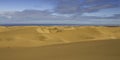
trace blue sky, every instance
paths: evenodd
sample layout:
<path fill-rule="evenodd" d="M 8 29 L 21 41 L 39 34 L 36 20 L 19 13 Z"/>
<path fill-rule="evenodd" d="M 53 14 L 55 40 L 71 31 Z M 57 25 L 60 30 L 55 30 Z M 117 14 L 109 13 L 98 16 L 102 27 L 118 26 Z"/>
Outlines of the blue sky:
<path fill-rule="evenodd" d="M 61 24 L 110 24 L 108 25 L 119 24 L 120 26 L 120 0 L 0 0 L 0 24 L 24 24 L 44 24 L 42 23 L 50 24 L 50 23 L 54 24 L 58 23 L 59 24 L 63 23 Z"/>

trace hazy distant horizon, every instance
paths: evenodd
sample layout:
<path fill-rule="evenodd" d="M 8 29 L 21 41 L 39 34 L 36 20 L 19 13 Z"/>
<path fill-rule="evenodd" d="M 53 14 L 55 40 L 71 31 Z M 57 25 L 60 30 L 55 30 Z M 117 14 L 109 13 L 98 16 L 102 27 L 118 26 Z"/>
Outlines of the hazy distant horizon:
<path fill-rule="evenodd" d="M 0 26 L 120 26 L 120 24 L 50 24 L 46 23 L 48 24 L 0 24 Z"/>

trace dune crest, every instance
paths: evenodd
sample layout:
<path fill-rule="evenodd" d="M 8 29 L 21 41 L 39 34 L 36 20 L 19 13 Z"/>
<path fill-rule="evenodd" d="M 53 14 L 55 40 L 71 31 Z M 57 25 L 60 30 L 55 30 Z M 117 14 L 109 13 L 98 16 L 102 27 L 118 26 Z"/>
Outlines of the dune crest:
<path fill-rule="evenodd" d="M 87 41 L 99 40 L 120 39 L 120 27 L 109 27 L 97 26 L 99 27 L 93 26 L 19 26 L 7 27 L 1 26 L 0 29 L 0 47 L 9 47 L 7 46 L 12 47 L 33 47 L 40 46 L 49 45 L 56 44 L 71 43 L 76 42 Z"/>

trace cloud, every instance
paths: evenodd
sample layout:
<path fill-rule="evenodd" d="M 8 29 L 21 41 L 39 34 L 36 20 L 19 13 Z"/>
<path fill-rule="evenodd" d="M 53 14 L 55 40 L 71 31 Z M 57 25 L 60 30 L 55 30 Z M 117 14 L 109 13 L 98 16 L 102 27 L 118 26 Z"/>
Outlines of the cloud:
<path fill-rule="evenodd" d="M 112 16 L 108 17 L 92 16 L 81 16 L 85 13 L 94 13 L 104 9 L 115 8 L 120 7 L 120 3 L 119 5 L 120 0 L 50 0 L 52 1 L 48 0 L 44 0 L 46 1 L 53 2 L 55 3 L 55 7 L 52 11 L 50 10 L 36 10 L 32 9 L 34 10 L 29 9 L 21 11 L 7 12 L 0 13 L 0 23 L 7 23 L 5 22 L 9 23 L 16 22 L 14 23 L 19 22 L 17 23 L 22 22 L 20 23 L 24 22 L 22 23 L 28 22 L 32 23 L 34 22 L 38 23 L 40 20 L 40 22 L 43 21 L 50 21 L 55 22 L 53 21 L 57 21 L 61 22 L 59 21 L 65 22 L 63 21 L 71 20 L 68 22 L 67 23 L 71 22 L 72 23 L 73 21 L 77 23 L 77 22 L 80 23 L 78 22 L 86 23 L 90 23 L 94 22 L 94 23 L 98 22 L 102 20 L 102 22 L 106 20 L 105 19 L 109 22 L 111 18 L 112 19 L 111 22 L 120 19 L 119 16 L 120 18 L 120 14 L 115 14 Z"/>
<path fill-rule="evenodd" d="M 77 16 L 73 19 L 74 16 L 64 16 L 64 14 L 61 15 L 57 14 L 59 15 L 52 13 L 54 12 L 47 11 L 49 10 L 44 11 L 38 10 L 25 10 L 23 11 L 9 12 L 7 12 L 0 14 L 0 24 L 18 24 L 16 23 L 20 24 L 24 24 L 23 23 L 27 24 L 31 23 L 29 24 L 46 24 L 44 23 L 51 24 L 49 23 L 58 24 L 117 24 L 115 23 L 119 24 L 120 21 L 119 20 L 120 14 L 115 14 L 114 16 L 108 17 L 103 17 L 89 16 L 81 16 L 79 15 Z"/>
<path fill-rule="evenodd" d="M 80 8 L 80 5 L 79 0 L 59 0 L 57 5 L 55 9 L 55 12 L 65 14 L 70 14 L 79 12 Z"/>
<path fill-rule="evenodd" d="M 25 10 L 21 11 L 9 12 L 7 12 L 2 13 L 1 12 L 0 17 L 2 17 L 1 19 L 2 21 L 4 17 L 4 20 L 14 20 L 19 21 L 28 20 L 26 21 L 35 20 L 62 20 L 63 18 L 63 20 L 67 18 L 66 16 L 58 15 L 54 15 L 53 12 L 51 12 L 47 10 L 42 11 L 40 10 Z"/>
<path fill-rule="evenodd" d="M 116 19 L 120 19 L 120 14 L 115 14 L 112 16 L 103 16 L 105 17 L 101 16 L 103 17 L 95 16 L 82 16 L 83 18 L 92 19 L 100 19 L 98 20 L 102 19 L 106 19 L 107 20 L 108 19 L 112 19 L 114 22 Z M 80 17 L 79 15 L 78 17 Z M 110 20 L 108 20 L 108 21 L 109 21 Z"/>
<path fill-rule="evenodd" d="M 91 13 L 92 12 L 96 12 L 103 9 L 112 8 L 117 7 L 115 5 L 111 4 L 104 4 L 102 5 L 97 5 L 87 8 L 86 7 L 83 11 L 84 13 L 87 12 Z"/>
<path fill-rule="evenodd" d="M 120 19 L 120 14 L 114 14 L 113 16 L 109 17 L 103 17 L 106 19 Z"/>
<path fill-rule="evenodd" d="M 58 2 L 58 3 L 55 9 L 54 9 L 56 13 L 65 14 L 73 14 L 77 13 L 81 14 L 79 13 L 83 14 L 81 13 L 92 12 L 96 12 L 100 10 L 105 9 L 111 8 L 120 7 L 119 1 L 120 2 L 119 0 L 83 0 L 85 1 L 79 0 L 57 0 Z"/>
<path fill-rule="evenodd" d="M 10 20 L 14 21 L 12 20 L 19 21 L 25 21 L 23 20 L 28 21 L 33 20 L 31 21 L 40 20 L 83 20 L 90 19 L 88 20 L 93 19 L 120 19 L 119 16 L 120 18 L 120 14 L 114 14 L 113 16 L 107 17 L 92 16 L 85 16 L 79 15 L 75 14 L 77 15 L 63 14 L 56 14 L 53 12 L 51 12 L 47 10 L 43 11 L 39 10 L 25 10 L 21 11 L 9 12 L 1 13 L 0 16 L 0 20 Z"/>
<path fill-rule="evenodd" d="M 18 11 L 13 14 L 10 15 L 14 18 L 35 18 L 46 17 L 50 15 L 52 13 L 48 11 L 35 10 L 25 10 L 23 11 L 18 12 L 20 11 Z"/>
<path fill-rule="evenodd" d="M 76 17 L 81 15 L 85 13 L 92 13 L 100 11 L 100 10 L 112 8 L 120 7 L 120 3 L 119 5 L 120 0 L 50 0 L 52 1 L 48 0 L 42 0 L 48 2 L 48 1 L 51 2 L 57 3 L 54 5 L 56 5 L 54 9 L 53 8 L 52 12 L 48 10 L 40 11 L 42 10 L 29 10 L 19 11 L 11 12 L 7 12 L 0 14 L 0 16 L 7 18 L 5 19 L 9 19 L 14 20 L 14 19 L 18 20 L 22 20 L 20 19 L 25 20 L 25 19 L 29 20 L 27 19 L 33 20 L 31 19 L 36 20 L 41 20 L 56 19 L 58 20 L 62 19 L 60 20 L 65 19 L 70 19 L 66 17 L 66 15 L 70 15 L 71 19 L 75 19 Z M 56 14 L 58 15 L 53 15 Z"/>

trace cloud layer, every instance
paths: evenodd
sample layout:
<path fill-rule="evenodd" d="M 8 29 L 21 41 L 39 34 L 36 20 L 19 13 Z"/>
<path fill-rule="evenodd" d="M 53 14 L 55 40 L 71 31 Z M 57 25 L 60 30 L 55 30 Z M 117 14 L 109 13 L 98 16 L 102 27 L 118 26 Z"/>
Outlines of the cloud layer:
<path fill-rule="evenodd" d="M 12 11 L 6 12 L 4 12 L 0 13 L 0 24 L 3 23 L 8 22 L 6 21 L 15 22 L 20 22 L 29 21 L 30 23 L 30 20 L 32 24 L 33 21 L 41 21 L 50 20 L 48 21 L 53 20 L 58 21 L 73 20 L 77 22 L 77 21 L 82 22 L 91 22 L 91 19 L 92 20 L 96 19 L 96 21 L 100 21 L 102 18 L 102 20 L 113 19 L 113 21 L 117 21 L 118 22 L 120 15 L 120 13 L 116 14 L 112 15 L 114 16 L 107 17 L 91 16 L 83 16 L 84 13 L 93 13 L 106 9 L 118 8 L 120 9 L 120 0 L 50 0 L 52 1 L 48 0 L 44 0 L 44 1 L 51 2 L 55 4 L 55 7 L 53 9 L 49 10 L 43 10 L 27 9 L 22 11 L 18 11 L 10 12 Z M 92 21 L 93 22 L 95 21 Z"/>

